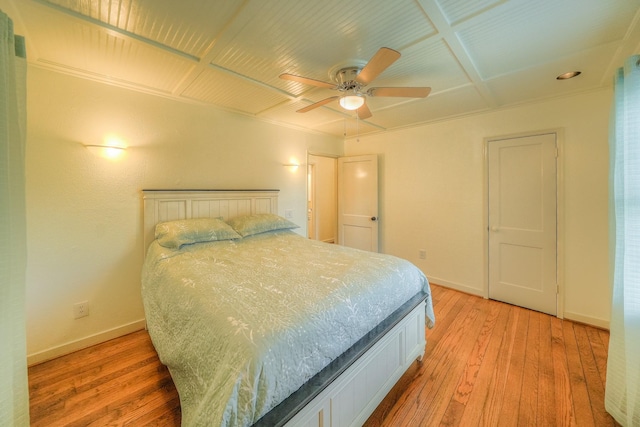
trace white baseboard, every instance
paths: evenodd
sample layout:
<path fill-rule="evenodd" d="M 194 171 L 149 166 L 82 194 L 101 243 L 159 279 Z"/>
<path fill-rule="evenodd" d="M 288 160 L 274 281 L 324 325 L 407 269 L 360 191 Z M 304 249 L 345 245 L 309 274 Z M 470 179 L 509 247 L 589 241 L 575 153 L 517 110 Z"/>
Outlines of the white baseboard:
<path fill-rule="evenodd" d="M 28 366 L 35 365 L 88 347 L 144 329 L 146 326 L 146 322 L 144 318 L 130 323 L 77 340 L 73 341 L 35 353 L 27 355 L 27 362 Z"/>
<path fill-rule="evenodd" d="M 603 329 L 610 330 L 610 321 L 583 315 L 566 311 L 564 311 L 564 319 L 573 321 L 596 327 Z"/>
<path fill-rule="evenodd" d="M 609 330 L 610 326 L 610 321 L 583 315 L 581 314 L 564 311 L 562 318 L 569 320 L 604 329 Z M 429 277 L 429 281 L 434 284 L 438 285 L 481 297 L 486 298 L 481 289 L 473 288 L 434 277 Z"/>
<path fill-rule="evenodd" d="M 485 298 L 487 297 L 484 294 L 482 289 L 473 288 L 468 286 L 452 282 L 447 281 L 443 279 L 436 278 L 436 277 L 429 276 L 428 278 L 429 282 L 438 285 L 460 291 L 468 294 L 475 295 Z"/>

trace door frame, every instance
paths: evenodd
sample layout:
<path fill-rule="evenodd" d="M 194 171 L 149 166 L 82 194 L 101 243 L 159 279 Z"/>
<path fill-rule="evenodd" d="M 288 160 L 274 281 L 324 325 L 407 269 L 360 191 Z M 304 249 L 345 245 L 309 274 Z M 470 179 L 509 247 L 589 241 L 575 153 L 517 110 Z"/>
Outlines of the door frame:
<path fill-rule="evenodd" d="M 311 151 L 307 150 L 306 154 L 305 173 L 305 204 L 309 197 L 308 172 L 308 167 L 311 163 L 310 156 L 323 157 L 337 159 L 342 156 L 334 154 Z M 336 226 L 337 228 L 337 218 L 338 214 L 337 199 L 336 201 L 336 213 L 335 211 Z M 310 237 L 309 230 L 309 221 L 307 221 L 307 230 L 306 237 L 309 238 Z M 333 243 L 337 244 L 338 238 L 338 231 L 336 228 L 335 242 Z M 316 220 L 317 218 L 314 212 L 314 226 L 317 228 Z M 313 201 L 314 209 L 317 209 L 317 205 L 316 200 Z M 336 176 L 336 186 L 337 184 L 337 168 L 335 172 Z M 305 213 L 308 209 L 308 203 L 306 206 Z M 337 187 L 336 189 L 336 199 L 337 197 Z M 315 187 L 315 180 L 313 184 Z M 315 196 L 315 189 L 314 191 L 314 198 Z M 317 232 L 317 229 L 314 231 Z"/>
<path fill-rule="evenodd" d="M 556 134 L 557 157 L 556 162 L 556 219 L 557 223 L 556 238 L 557 252 L 556 257 L 557 293 L 557 318 L 564 319 L 564 297 L 565 293 L 564 280 L 564 169 L 564 128 L 553 128 L 551 129 L 485 137 L 483 141 L 483 264 L 484 268 L 483 281 L 483 298 L 489 299 L 489 175 L 488 145 L 491 141 L 527 137 L 545 134 Z"/>
<path fill-rule="evenodd" d="M 316 204 L 316 165 L 307 160 L 306 166 L 307 198 L 307 238 L 314 240 L 317 238 L 317 221 L 315 212 Z M 311 212 L 309 206 L 311 203 Z M 309 159 L 309 155 L 307 155 L 307 159 Z"/>

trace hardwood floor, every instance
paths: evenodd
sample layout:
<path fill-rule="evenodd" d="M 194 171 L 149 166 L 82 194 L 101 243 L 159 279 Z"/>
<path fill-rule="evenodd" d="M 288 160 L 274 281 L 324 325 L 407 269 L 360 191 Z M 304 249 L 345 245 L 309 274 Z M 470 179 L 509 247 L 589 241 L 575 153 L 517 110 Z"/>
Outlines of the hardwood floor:
<path fill-rule="evenodd" d="M 119 425 L 141 426 L 145 425 L 180 426 L 180 406 L 177 392 L 166 367 L 160 363 L 147 331 L 140 331 L 29 368 L 30 408 L 31 426 L 96 426 Z"/>
<path fill-rule="evenodd" d="M 604 389 L 609 335 L 607 331 L 559 319 L 533 311 L 469 295 L 433 285 L 432 290 L 437 321 L 434 329 L 427 331 L 427 350 L 422 363 L 413 365 L 364 425 L 370 426 L 616 426 L 615 422 L 604 410 Z M 30 404 L 32 426 L 86 426 L 129 425 L 180 426 L 180 409 L 178 395 L 167 370 L 159 361 L 146 331 L 135 333 L 29 368 Z"/>
<path fill-rule="evenodd" d="M 604 391 L 609 333 L 603 330 L 567 321 L 526 309 L 461 293 L 437 286 L 432 286 L 437 327 L 427 331 L 427 350 L 422 364 L 414 366 L 401 380 L 369 419 L 365 426 L 615 426 L 615 421 L 604 411 Z"/>

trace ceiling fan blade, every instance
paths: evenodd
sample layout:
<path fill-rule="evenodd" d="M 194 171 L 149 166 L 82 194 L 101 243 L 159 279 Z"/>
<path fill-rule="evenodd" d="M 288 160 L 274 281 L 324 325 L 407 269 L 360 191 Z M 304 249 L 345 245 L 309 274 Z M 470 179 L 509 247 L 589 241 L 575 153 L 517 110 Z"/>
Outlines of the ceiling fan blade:
<path fill-rule="evenodd" d="M 294 75 L 286 73 L 284 73 L 279 76 L 281 79 L 293 81 L 306 84 L 325 88 L 336 89 L 336 85 L 331 83 L 313 79 Z"/>
<path fill-rule="evenodd" d="M 360 108 L 356 110 L 359 118 L 361 119 L 365 119 L 369 118 L 373 115 L 365 102 Z"/>
<path fill-rule="evenodd" d="M 385 47 L 381 47 L 377 52 L 369 61 L 356 77 L 356 81 L 362 85 L 366 85 L 372 81 L 387 68 L 397 60 L 401 56 L 400 52 Z"/>
<path fill-rule="evenodd" d="M 319 107 L 327 104 L 341 97 L 339 96 L 333 96 L 314 103 L 308 106 L 298 110 L 296 112 L 300 113 L 304 113 L 312 110 Z"/>
<path fill-rule="evenodd" d="M 372 88 L 367 91 L 367 95 L 371 96 L 382 97 L 401 97 L 424 98 L 428 96 L 431 90 L 431 87 L 375 87 L 377 88 Z"/>

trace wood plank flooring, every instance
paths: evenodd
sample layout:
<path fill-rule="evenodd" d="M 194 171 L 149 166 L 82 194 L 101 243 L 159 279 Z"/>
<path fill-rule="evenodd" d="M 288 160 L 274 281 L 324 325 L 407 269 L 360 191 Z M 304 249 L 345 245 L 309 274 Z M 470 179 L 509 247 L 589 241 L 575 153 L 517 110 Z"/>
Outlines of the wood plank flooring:
<path fill-rule="evenodd" d="M 417 364 L 408 371 L 367 421 L 366 426 L 615 426 L 615 421 L 604 410 L 604 392 L 609 332 L 604 330 L 560 319 L 530 310 L 457 292 L 438 286 L 432 286 L 437 327 L 427 331 L 427 350 L 422 364 Z"/>
<path fill-rule="evenodd" d="M 432 284 L 434 304 L 437 320 L 435 328 L 427 331 L 427 350 L 423 361 L 412 366 L 368 420 L 366 426 L 617 426 L 604 409 L 604 389 L 609 335 L 607 331 L 559 319 L 533 311 L 469 295 Z M 146 331 L 135 333 L 29 368 L 31 426 L 84 426 L 129 425 L 180 426 L 179 398 L 167 369 L 160 363 Z"/>

